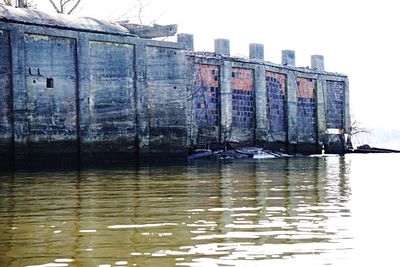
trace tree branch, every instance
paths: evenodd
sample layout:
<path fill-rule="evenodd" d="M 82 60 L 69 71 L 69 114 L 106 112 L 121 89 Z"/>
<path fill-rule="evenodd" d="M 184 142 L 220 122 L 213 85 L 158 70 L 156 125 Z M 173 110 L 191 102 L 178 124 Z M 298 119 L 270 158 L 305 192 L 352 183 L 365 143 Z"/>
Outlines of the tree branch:
<path fill-rule="evenodd" d="M 67 14 L 71 14 L 78 6 L 80 4 L 81 0 L 59 0 L 59 6 L 56 5 L 54 1 L 55 0 L 49 0 L 49 2 L 50 2 L 57 13 Z M 75 1 L 75 3 L 73 7 L 68 11 L 67 10 L 66 6 L 71 2 Z"/>
<path fill-rule="evenodd" d="M 77 2 L 75 4 L 68 13 L 69 14 L 70 14 L 77 8 L 81 1 L 82 0 L 77 0 Z"/>
<path fill-rule="evenodd" d="M 12 6 L 12 0 L 3 0 L 4 4 L 8 6 Z"/>
<path fill-rule="evenodd" d="M 49 0 L 49 1 L 52 5 L 54 9 L 55 9 L 57 13 L 62 13 L 61 10 L 59 10 L 55 3 L 54 4 L 53 0 Z"/>
<path fill-rule="evenodd" d="M 350 134 L 352 135 L 356 135 L 362 133 L 370 133 L 370 130 L 364 127 L 355 119 L 353 119 L 350 126 Z"/>

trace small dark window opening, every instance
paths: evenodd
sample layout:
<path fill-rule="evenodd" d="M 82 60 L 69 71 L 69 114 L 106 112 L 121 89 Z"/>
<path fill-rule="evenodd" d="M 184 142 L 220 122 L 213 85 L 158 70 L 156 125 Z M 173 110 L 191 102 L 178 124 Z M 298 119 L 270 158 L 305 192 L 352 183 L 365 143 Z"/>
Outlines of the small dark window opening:
<path fill-rule="evenodd" d="M 47 88 L 54 88 L 54 82 L 53 78 L 47 78 L 46 80 L 46 84 Z"/>

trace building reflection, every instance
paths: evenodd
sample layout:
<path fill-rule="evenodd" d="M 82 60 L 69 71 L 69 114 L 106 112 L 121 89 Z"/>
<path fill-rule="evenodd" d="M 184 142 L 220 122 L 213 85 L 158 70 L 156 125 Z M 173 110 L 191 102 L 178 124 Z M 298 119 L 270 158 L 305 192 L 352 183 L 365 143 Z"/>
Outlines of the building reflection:
<path fill-rule="evenodd" d="M 340 157 L 297 158 L 256 161 L 222 162 L 202 162 L 181 166 L 140 167 L 135 169 L 95 170 L 56 172 L 19 173 L 2 175 L 0 182 L 0 231 L 2 239 L 0 246 L 0 264 L 6 266 L 23 266 L 53 263 L 58 259 L 72 259 L 75 265 L 92 266 L 103 264 L 113 264 L 118 261 L 129 264 L 166 266 L 175 265 L 177 261 L 188 262 L 201 259 L 232 260 L 250 257 L 265 259 L 293 257 L 300 253 L 316 254 L 340 247 L 340 240 L 347 238 L 345 230 L 350 212 L 347 205 L 350 195 L 348 159 Z"/>

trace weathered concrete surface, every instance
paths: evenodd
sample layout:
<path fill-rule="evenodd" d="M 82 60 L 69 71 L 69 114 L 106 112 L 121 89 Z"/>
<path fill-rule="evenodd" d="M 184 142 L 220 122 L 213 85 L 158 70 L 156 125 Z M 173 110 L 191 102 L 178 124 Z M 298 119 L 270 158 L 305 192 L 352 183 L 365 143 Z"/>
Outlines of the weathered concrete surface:
<path fill-rule="evenodd" d="M 0 155 L 11 155 L 13 150 L 12 146 L 13 142 L 12 119 L 12 105 L 11 82 L 11 65 L 10 58 L 11 56 L 9 31 L 0 30 L 0 97 Z"/>
<path fill-rule="evenodd" d="M 102 41 L 89 41 L 89 64 L 90 82 L 87 102 L 89 106 L 89 114 L 81 114 L 86 117 L 88 124 L 87 130 L 82 131 L 81 143 L 83 152 L 94 153 L 109 153 L 113 152 L 126 153 L 135 153 L 137 136 L 135 116 L 136 115 L 134 94 L 135 90 L 134 81 L 134 45 Z"/>
<path fill-rule="evenodd" d="M 230 54 L 230 41 L 227 39 L 215 39 L 214 42 L 214 50 L 216 54 L 224 55 L 225 56 L 229 56 Z"/>
<path fill-rule="evenodd" d="M 221 70 L 220 74 L 221 74 L 220 80 L 221 96 L 221 141 L 225 142 L 227 140 L 232 139 L 232 105 L 233 107 L 232 100 L 231 76 L 232 70 L 232 63 L 228 61 L 223 61 L 221 64 Z"/>
<path fill-rule="evenodd" d="M 98 29 L 88 28 L 81 31 L 70 31 L 69 29 L 83 29 L 87 24 L 73 24 L 66 20 L 67 26 L 49 23 L 45 20 L 38 20 L 47 27 L 32 26 L 33 22 L 21 23 L 22 10 L 11 14 L 1 13 L 0 25 L 1 67 L 0 71 L 1 87 L 0 153 L 13 157 L 13 151 L 17 159 L 34 159 L 38 154 L 53 155 L 62 155 L 71 154 L 83 160 L 97 157 L 111 159 L 118 155 L 131 159 L 137 159 L 139 154 L 146 155 L 150 152 L 169 154 L 174 153 L 186 156 L 187 143 L 186 115 L 186 100 L 185 57 L 182 44 L 138 39 L 123 30 L 118 35 L 100 34 Z M 35 11 L 27 11 L 26 17 L 34 17 Z M 104 31 L 115 34 L 105 26 Z M 15 24 L 11 22 L 18 17 L 19 21 Z"/>
<path fill-rule="evenodd" d="M 29 151 L 30 154 L 40 154 L 49 152 L 56 153 L 78 153 L 78 145 L 77 105 L 76 100 L 77 91 L 76 84 L 76 47 L 74 39 L 35 34 L 24 34 L 25 50 L 25 60 L 27 100 L 28 135 Z"/>
<path fill-rule="evenodd" d="M 267 118 L 267 126 L 268 132 L 266 137 L 264 138 L 266 147 L 275 150 L 286 149 L 287 147 L 288 125 L 287 112 L 287 75 L 281 73 L 269 71 L 267 70 L 264 75 L 265 75 L 266 85 L 266 95 L 265 102 Z M 257 97 L 257 100 L 260 101 L 259 99 L 263 97 Z M 263 96 L 260 93 L 259 96 Z"/>
<path fill-rule="evenodd" d="M 253 43 L 249 44 L 249 58 L 252 59 L 264 60 L 264 45 L 262 44 L 256 43 Z"/>
<path fill-rule="evenodd" d="M 130 33 L 142 38 L 153 38 L 164 37 L 173 36 L 176 34 L 177 30 L 177 26 L 176 24 L 168 25 L 161 25 L 155 24 L 152 26 L 141 25 L 137 24 L 127 23 L 118 23 L 122 26 L 128 29 Z"/>
<path fill-rule="evenodd" d="M 323 71 L 325 70 L 324 61 L 324 56 L 320 55 L 312 55 L 311 58 L 311 68 L 314 69 Z"/>
<path fill-rule="evenodd" d="M 292 66 L 292 67 L 296 66 L 295 61 L 295 51 L 291 50 L 282 50 L 281 61 L 282 65 L 288 66 Z"/>
<path fill-rule="evenodd" d="M 184 43 L 186 49 L 190 51 L 194 51 L 194 36 L 191 34 L 190 34 L 181 33 L 177 35 L 177 42 Z"/>
<path fill-rule="evenodd" d="M 282 149 L 289 152 L 316 153 L 330 140 L 335 144 L 337 138 L 327 136 L 325 132 L 328 127 L 343 128 L 349 133 L 349 88 L 347 75 L 322 71 L 320 61 L 313 69 L 295 67 L 294 51 L 287 51 L 284 65 L 263 61 L 263 50 L 261 44 L 253 44 L 250 59 L 229 57 L 229 40 L 219 39 L 215 42 L 216 53 L 199 53 L 191 51 L 193 36 L 182 35 L 179 43 L 162 42 L 137 38 L 120 28 L 108 28 L 107 23 L 98 28 L 87 27 L 86 22 L 68 21 L 58 17 L 66 25 L 33 18 L 37 11 L 30 11 L 26 14 L 6 8 L 0 15 L 0 151 L 3 159 L 7 157 L 21 159 L 38 155 L 68 155 L 83 160 L 99 156 L 110 160 L 117 154 L 129 159 L 156 159 L 156 155 L 163 158 L 186 157 L 188 149 L 198 146 L 217 146 L 225 141 L 239 141 L 239 145 L 255 145 L 271 149 Z"/>
<path fill-rule="evenodd" d="M 298 90 L 296 77 L 296 73 L 293 71 L 289 71 L 286 76 L 287 82 L 287 132 L 288 132 L 287 136 L 288 150 L 293 153 L 298 142 L 298 126 L 297 121 L 298 121 L 297 117 L 298 113 L 297 108 L 298 108 L 297 101 L 297 94 Z"/>
<path fill-rule="evenodd" d="M 255 101 L 254 70 L 250 69 L 240 68 L 232 68 L 231 76 L 232 104 L 232 134 L 231 139 L 235 140 L 243 144 L 250 145 L 255 145 L 255 121 L 256 117 L 255 106 Z"/>
<path fill-rule="evenodd" d="M 265 68 L 262 66 L 257 66 L 254 71 L 254 75 L 255 95 L 254 99 L 255 109 L 255 143 L 266 145 L 268 138 L 268 116 L 267 98 L 258 96 L 267 96 L 267 85 Z"/>
<path fill-rule="evenodd" d="M 0 20 L 3 21 L 13 23 L 19 23 L 49 27 L 68 29 L 91 32 L 107 33 L 116 34 L 121 34 L 125 35 L 129 34 L 128 29 L 118 24 L 86 17 L 75 17 L 70 15 L 60 14 L 51 14 L 31 9 L 9 7 L 4 5 L 0 4 Z"/>
<path fill-rule="evenodd" d="M 183 50 L 149 46 L 146 48 L 147 64 L 148 104 L 149 110 L 148 116 L 149 132 L 149 153 L 154 154 L 169 153 L 171 156 L 176 155 L 186 156 L 187 147 L 186 140 L 187 135 L 186 120 L 186 91 L 185 68 L 185 55 Z"/>
<path fill-rule="evenodd" d="M 221 100 L 219 83 L 220 75 L 220 70 L 218 66 L 201 64 L 194 64 L 193 80 L 194 82 L 191 93 L 188 97 L 188 99 L 192 98 L 194 100 L 188 102 L 192 104 L 187 108 L 193 112 L 193 120 L 192 124 L 196 127 L 192 127 L 193 134 L 196 138 L 193 144 L 204 145 L 220 142 L 220 120 L 219 109 Z"/>
<path fill-rule="evenodd" d="M 320 153 L 322 145 L 327 146 L 330 141 L 337 143 L 338 139 L 328 138 L 325 132 L 327 128 L 327 121 L 332 120 L 345 124 L 348 104 L 344 90 L 348 79 L 345 75 L 307 68 L 280 65 L 253 59 L 234 58 L 212 53 L 187 53 L 187 62 L 201 62 L 202 69 L 220 69 L 219 83 L 215 82 L 213 86 L 220 88 L 220 113 L 221 121 L 219 129 L 218 124 L 206 132 L 209 137 L 217 136 L 220 128 L 221 133 L 220 142 L 227 140 L 234 140 L 239 141 L 239 145 L 255 145 L 274 150 L 282 150 L 293 153 Z M 195 98 L 188 97 L 187 111 L 188 115 L 188 137 L 190 145 L 197 145 L 199 141 L 199 134 L 204 127 L 195 118 Z M 332 86 L 331 98 L 327 100 L 327 80 L 336 85 L 343 85 L 343 90 L 336 86 Z M 250 95 L 240 96 L 241 88 L 249 89 L 253 95 L 253 100 L 247 99 Z M 187 79 L 187 84 L 191 91 L 196 90 L 191 86 L 194 78 L 188 70 Z M 243 115 L 253 119 L 253 124 L 243 125 Z M 337 105 L 328 114 L 327 102 Z M 339 152 L 333 144 L 331 152 Z M 207 78 L 202 78 L 202 83 L 207 85 Z M 292 52 L 292 63 L 296 60 Z M 250 114 L 253 106 L 254 117 Z M 207 140 L 211 143 L 211 137 Z M 207 137 L 202 140 L 206 142 Z"/>

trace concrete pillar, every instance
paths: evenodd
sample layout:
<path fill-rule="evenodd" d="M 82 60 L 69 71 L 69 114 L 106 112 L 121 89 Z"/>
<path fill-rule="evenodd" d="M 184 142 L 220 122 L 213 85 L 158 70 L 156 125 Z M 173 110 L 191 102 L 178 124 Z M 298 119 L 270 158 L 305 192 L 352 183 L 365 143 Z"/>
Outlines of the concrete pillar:
<path fill-rule="evenodd" d="M 344 81 L 344 117 L 343 126 L 344 124 L 345 133 L 350 133 L 350 128 L 351 122 L 350 113 L 349 94 L 349 80 L 346 78 Z"/>
<path fill-rule="evenodd" d="M 262 44 L 256 43 L 252 43 L 250 44 L 249 45 L 249 58 L 251 59 L 255 59 L 264 60 L 264 45 Z"/>
<path fill-rule="evenodd" d="M 217 54 L 228 56 L 230 55 L 230 41 L 227 39 L 215 39 L 214 42 L 214 52 Z"/>
<path fill-rule="evenodd" d="M 177 35 L 177 42 L 186 44 L 185 45 L 185 49 L 189 50 L 190 51 L 194 51 L 194 36 L 191 34 L 181 33 Z"/>
<path fill-rule="evenodd" d="M 268 128 L 267 113 L 267 101 L 266 88 L 265 67 L 263 66 L 256 66 L 255 71 L 255 83 L 254 81 L 255 87 L 255 93 L 256 127 L 255 125 L 256 131 L 256 144 L 261 144 L 265 143 L 268 139 L 268 131 L 267 126 Z"/>
<path fill-rule="evenodd" d="M 21 30 L 12 30 L 10 37 L 11 48 L 12 89 L 14 125 L 13 124 L 14 134 L 14 155 L 16 160 L 22 160 L 26 158 L 29 153 L 28 138 L 29 140 L 29 126 L 27 116 L 27 91 L 26 87 L 25 47 L 24 32 Z"/>
<path fill-rule="evenodd" d="M 231 86 L 232 64 L 228 61 L 224 61 L 221 65 L 220 73 L 221 105 L 221 140 L 224 141 L 225 139 L 230 137 L 230 135 L 232 124 L 232 91 Z"/>
<path fill-rule="evenodd" d="M 295 67 L 295 51 L 291 50 L 282 50 L 282 65 L 285 65 Z"/>
<path fill-rule="evenodd" d="M 140 158 L 146 159 L 146 156 L 149 152 L 150 130 L 149 105 L 148 106 L 149 98 L 149 94 L 147 86 L 147 64 L 146 47 L 145 42 L 139 42 L 135 47 L 135 55 L 136 53 L 135 61 L 136 83 L 136 117 L 138 133 L 138 147 Z"/>
<path fill-rule="evenodd" d="M 322 55 L 312 55 L 311 58 L 311 67 L 312 69 L 324 71 L 324 56 Z"/>
<path fill-rule="evenodd" d="M 78 112 L 79 116 L 79 135 L 80 153 L 90 153 L 91 146 L 90 143 L 91 142 L 89 129 L 91 117 L 90 108 L 90 63 L 88 55 L 90 54 L 89 40 L 86 35 L 82 34 L 77 40 L 77 89 L 79 96 L 79 108 Z M 83 160 L 86 157 L 82 157 Z"/>
<path fill-rule="evenodd" d="M 323 80 L 321 76 L 319 76 L 316 81 L 317 82 L 316 99 L 316 108 L 317 130 L 317 138 L 319 145 L 323 146 L 324 142 L 325 134 L 327 128 L 326 127 L 326 103 L 327 87 L 326 80 Z"/>
<path fill-rule="evenodd" d="M 289 71 L 287 77 L 287 111 L 288 133 L 288 143 L 291 144 L 297 144 L 298 138 L 298 133 L 297 128 L 298 130 L 297 119 L 297 91 L 298 91 L 296 75 L 293 71 Z"/>

